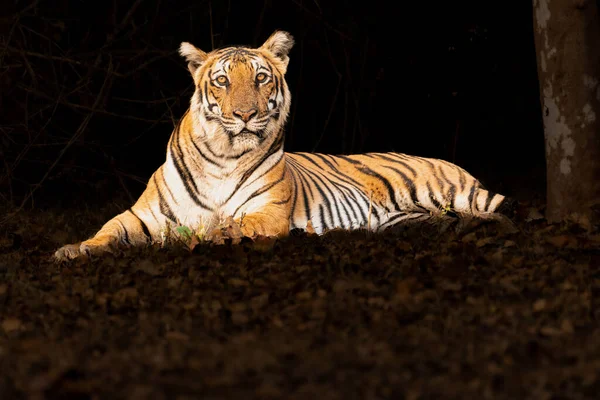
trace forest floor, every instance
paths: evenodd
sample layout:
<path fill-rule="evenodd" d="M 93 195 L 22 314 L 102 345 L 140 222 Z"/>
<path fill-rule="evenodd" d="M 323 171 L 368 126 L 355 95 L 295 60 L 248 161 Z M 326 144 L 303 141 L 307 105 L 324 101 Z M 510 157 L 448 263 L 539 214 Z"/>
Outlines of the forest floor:
<path fill-rule="evenodd" d="M 600 234 L 570 225 L 548 225 L 536 208 L 523 205 L 517 231 L 492 222 L 457 231 L 453 225 L 443 232 L 438 225 L 404 228 L 379 234 L 333 232 L 322 237 L 301 234 L 284 240 L 196 247 L 192 250 L 146 248 L 60 265 L 49 259 L 56 247 L 85 237 L 104 223 L 109 214 L 82 212 L 21 212 L 0 229 L 0 399 L 14 399 L 387 399 L 493 398 L 498 399 L 597 399 L 600 388 Z"/>

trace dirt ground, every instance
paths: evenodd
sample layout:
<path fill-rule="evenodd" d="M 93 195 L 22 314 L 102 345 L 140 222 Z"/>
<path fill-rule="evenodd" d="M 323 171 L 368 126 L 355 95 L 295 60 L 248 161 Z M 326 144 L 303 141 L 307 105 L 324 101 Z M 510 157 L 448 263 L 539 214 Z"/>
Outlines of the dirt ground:
<path fill-rule="evenodd" d="M 522 204 L 516 232 L 494 223 L 463 227 L 457 234 L 454 224 L 443 232 L 438 225 L 404 228 L 379 234 L 333 232 L 322 237 L 301 234 L 279 241 L 243 242 L 239 245 L 197 246 L 194 250 L 147 248 L 61 265 L 51 262 L 50 255 L 61 244 L 82 239 L 103 223 L 108 215 L 79 211 L 20 213 L 0 229 L 0 399 L 14 399 L 438 399 L 569 399 L 598 398 L 600 379 L 600 233 L 568 225 L 547 225 L 536 208 Z"/>

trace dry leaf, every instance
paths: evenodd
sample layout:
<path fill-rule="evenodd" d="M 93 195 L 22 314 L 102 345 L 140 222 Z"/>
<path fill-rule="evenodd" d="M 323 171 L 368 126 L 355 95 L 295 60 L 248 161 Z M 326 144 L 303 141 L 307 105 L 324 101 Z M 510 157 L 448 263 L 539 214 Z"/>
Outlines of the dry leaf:
<path fill-rule="evenodd" d="M 477 237 L 475 232 L 471 232 L 462 237 L 461 241 L 464 243 L 466 243 L 473 242 L 477 240 Z"/>
<path fill-rule="evenodd" d="M 530 222 L 538 220 L 544 219 L 544 217 L 540 212 L 540 211 L 535 208 L 531 207 L 532 208 L 529 208 L 527 216 L 525 219 L 526 222 Z"/>
<path fill-rule="evenodd" d="M 193 235 L 188 246 L 188 247 L 190 251 L 194 250 L 195 247 L 200 244 L 200 242 L 197 236 L 198 235 Z"/>
<path fill-rule="evenodd" d="M 485 246 L 494 242 L 495 238 L 493 237 L 488 237 L 480 239 L 476 242 L 476 247 L 480 248 L 481 247 Z"/>
<path fill-rule="evenodd" d="M 170 331 L 165 334 L 165 337 L 168 339 L 185 342 L 189 341 L 190 338 L 189 335 L 176 331 Z"/>
<path fill-rule="evenodd" d="M 533 311 L 535 312 L 539 312 L 545 309 L 547 304 L 547 301 L 544 299 L 539 299 L 535 301 L 533 305 Z"/>
<path fill-rule="evenodd" d="M 113 304 L 118 307 L 123 305 L 127 303 L 135 303 L 138 298 L 138 290 L 134 287 L 128 287 L 118 290 L 113 296 Z"/>
<path fill-rule="evenodd" d="M 444 291 L 448 291 L 457 292 L 461 290 L 462 290 L 463 285 L 459 282 L 441 281 L 440 286 Z"/>
<path fill-rule="evenodd" d="M 152 260 L 148 259 L 144 259 L 135 266 L 135 270 L 144 272 L 145 273 L 151 276 L 155 276 L 160 275 L 163 273 L 163 268 L 155 264 Z"/>
<path fill-rule="evenodd" d="M 4 319 L 1 325 L 3 330 L 7 333 L 9 333 L 20 330 L 22 327 L 22 323 L 19 319 L 13 318 L 6 318 L 8 319 Z"/>
<path fill-rule="evenodd" d="M 573 223 L 574 223 L 578 225 L 589 232 L 591 231 L 593 226 L 591 221 L 589 217 L 586 215 L 576 213 L 572 213 L 569 217 L 569 220 Z"/>
<path fill-rule="evenodd" d="M 209 239 L 213 244 L 222 245 L 224 244 L 224 237 L 220 228 L 215 228 L 211 233 L 209 236 Z"/>
<path fill-rule="evenodd" d="M 565 319 L 561 322 L 561 326 L 560 328 L 563 333 L 570 334 L 574 333 L 574 328 L 572 323 L 569 319 Z"/>
<path fill-rule="evenodd" d="M 230 278 L 228 281 L 229 284 L 236 287 L 248 286 L 249 285 L 248 281 L 237 278 Z"/>
<path fill-rule="evenodd" d="M 567 247 L 572 248 L 576 247 L 577 241 L 575 237 L 568 235 L 558 235 L 552 237 L 546 238 L 546 241 L 556 247 L 561 248 Z"/>
<path fill-rule="evenodd" d="M 263 294 L 256 296 L 251 299 L 251 306 L 254 312 L 256 313 L 261 309 L 267 305 L 269 301 L 269 293 L 263 293 Z"/>
<path fill-rule="evenodd" d="M 545 326 L 545 327 L 540 328 L 540 332 L 542 335 L 549 336 L 559 336 L 563 334 L 564 332 L 560 329 L 553 327 L 549 326 Z"/>

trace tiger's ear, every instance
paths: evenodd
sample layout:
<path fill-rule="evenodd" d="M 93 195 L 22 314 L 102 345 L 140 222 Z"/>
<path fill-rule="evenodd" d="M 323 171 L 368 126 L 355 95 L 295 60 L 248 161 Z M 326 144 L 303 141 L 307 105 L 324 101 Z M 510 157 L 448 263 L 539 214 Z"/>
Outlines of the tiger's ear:
<path fill-rule="evenodd" d="M 266 41 L 260 48 L 260 49 L 269 51 L 277 58 L 282 61 L 284 68 L 288 68 L 287 67 L 289 60 L 288 54 L 290 50 L 294 46 L 294 41 L 292 35 L 287 32 L 283 31 L 275 31 Z"/>
<path fill-rule="evenodd" d="M 184 57 L 188 62 L 188 68 L 193 76 L 196 70 L 205 62 L 207 58 L 207 54 L 193 45 L 187 42 L 182 42 L 180 46 L 179 51 L 180 55 Z"/>

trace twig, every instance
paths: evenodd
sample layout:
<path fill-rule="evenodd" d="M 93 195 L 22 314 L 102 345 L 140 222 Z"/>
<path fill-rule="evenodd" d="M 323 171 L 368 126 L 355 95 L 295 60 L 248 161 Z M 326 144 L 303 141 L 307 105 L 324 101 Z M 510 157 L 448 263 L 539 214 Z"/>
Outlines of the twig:
<path fill-rule="evenodd" d="M 177 124 L 177 122 L 172 109 L 168 102 L 165 102 L 166 105 L 168 109 L 171 119 L 174 128 Z M 160 90 L 161 95 L 165 96 L 164 95 L 162 90 Z"/>
<path fill-rule="evenodd" d="M 125 27 L 129 22 L 135 12 L 142 2 L 144 0 L 137 0 L 130 8 L 120 23 L 111 34 L 108 35 L 106 42 L 103 48 L 107 47 L 114 39 Z"/>
<path fill-rule="evenodd" d="M 208 4 L 209 6 L 209 20 L 210 32 L 211 46 L 211 50 L 214 50 L 215 48 L 214 39 L 213 26 L 212 7 L 212 0 L 209 0 Z"/>
<path fill-rule="evenodd" d="M 353 88 L 361 88 L 360 82 L 357 84 L 354 83 L 351 72 L 350 67 L 351 62 L 348 53 L 347 49 L 344 45 L 343 49 L 346 63 L 346 69 L 348 82 L 348 86 L 350 89 L 354 103 L 355 110 L 354 117 L 355 123 L 354 127 L 357 127 L 361 138 L 363 137 L 362 125 L 360 115 L 360 98 L 357 93 Z M 360 81 L 362 81 L 365 66 L 368 52 L 368 36 L 365 41 L 365 45 L 364 56 L 362 61 L 361 68 L 359 74 Z M 356 151 L 355 146 L 355 130 L 353 127 L 352 138 L 352 151 Z M 344 134 L 346 132 L 344 129 Z"/>
<path fill-rule="evenodd" d="M 303 76 L 304 64 L 304 40 L 300 40 L 300 62 L 298 78 L 294 94 L 292 98 L 292 109 L 290 121 L 290 130 L 288 138 L 292 143 L 294 135 L 295 118 L 297 109 L 299 102 L 298 100 L 300 92 L 300 88 L 302 87 Z"/>
<path fill-rule="evenodd" d="M 29 56 L 49 60 L 59 61 L 81 66 L 93 67 L 94 69 L 103 71 L 108 72 L 105 68 L 103 68 L 93 65 L 89 65 L 85 64 L 80 61 L 69 58 L 69 57 L 48 55 L 16 48 L 10 46 L 6 46 L 6 50 L 9 52 L 13 52 L 18 53 L 24 56 Z M 110 72 L 118 77 L 122 78 L 126 76 L 122 74 L 115 71 Z"/>
<path fill-rule="evenodd" d="M 159 120 L 154 120 L 128 115 L 124 114 L 120 114 L 101 109 L 93 109 L 93 107 L 86 106 L 72 103 L 65 100 L 59 99 L 57 100 L 59 104 L 77 109 L 88 111 L 93 111 L 94 113 L 107 115 L 121 118 L 126 119 L 139 121 L 151 123 L 165 123 L 171 121 Z M 50 96 L 42 92 L 38 91 L 28 88 L 21 84 L 17 84 L 19 88 L 36 96 L 49 100 L 55 100 Z"/>
<path fill-rule="evenodd" d="M 113 172 L 113 175 L 116 175 L 120 185 L 125 192 L 131 204 L 132 204 L 136 201 L 135 200 L 131 193 L 125 184 L 125 183 L 121 175 L 116 168 L 114 159 L 111 155 L 109 158 L 109 165 Z"/>
<path fill-rule="evenodd" d="M 26 145 L 19 153 L 13 162 L 11 168 L 6 167 L 6 172 L 0 180 L 0 184 L 3 183 L 7 179 L 10 183 L 10 178 L 12 171 L 14 171 L 28 152 L 38 138 L 45 130 L 52 119 L 58 107 L 59 102 L 55 102 L 53 110 L 51 115 L 41 129 L 37 131 L 36 136 L 32 140 L 28 140 Z"/>
<path fill-rule="evenodd" d="M 325 134 L 326 130 L 328 126 L 336 104 L 343 75 L 340 73 L 335 64 L 335 62 L 331 53 L 331 47 L 329 43 L 328 37 L 326 32 L 324 32 L 327 45 L 329 59 L 336 75 L 338 76 L 338 81 L 336 87 L 334 96 L 330 106 L 328 114 L 325 120 L 324 126 L 320 136 L 314 146 L 312 151 L 315 152 L 317 148 Z"/>
<path fill-rule="evenodd" d="M 19 206 L 11 215 L 6 217 L 6 219 L 20 211 L 47 178 L 72 144 L 76 142 L 79 137 L 85 132 L 91 119 L 96 112 L 96 109 L 103 100 L 105 94 L 105 90 L 109 87 L 114 75 L 110 73 L 107 73 L 93 105 L 90 111 L 83 120 L 73 136 L 70 139 L 41 179 L 38 183 L 34 184 L 29 193 L 24 198 Z M 112 71 L 112 58 L 109 61 L 109 71 Z"/>
<path fill-rule="evenodd" d="M 264 17 L 265 12 L 269 2 L 269 0 L 263 0 L 263 5 L 261 11 L 259 15 L 258 21 L 256 25 L 254 36 L 252 44 L 255 46 L 258 46 L 258 41 L 261 31 L 263 23 Z"/>
<path fill-rule="evenodd" d="M 178 100 L 179 98 L 178 96 L 164 97 L 160 99 L 150 100 L 140 100 L 116 96 L 112 96 L 111 99 L 117 101 L 128 102 L 126 103 L 142 104 L 146 105 L 147 104 L 157 104 L 166 103 L 170 101 Z"/>
<path fill-rule="evenodd" d="M 34 1 L 19 12 L 18 16 L 21 17 L 31 9 L 34 8 L 39 4 L 41 0 L 34 0 Z"/>
<path fill-rule="evenodd" d="M 160 55 L 146 61 L 146 62 L 142 63 L 138 66 L 132 70 L 123 74 L 122 77 L 129 77 L 135 73 L 145 68 L 149 65 L 157 61 L 173 55 L 178 53 L 176 51 L 172 51 L 174 52 L 171 52 L 166 55 Z"/>
<path fill-rule="evenodd" d="M 322 15 L 316 14 L 307 8 L 301 3 L 297 0 L 290 0 L 297 6 L 306 13 L 316 19 L 321 23 L 328 29 L 334 32 L 343 38 L 350 41 L 355 42 L 353 38 L 347 34 L 334 27 L 324 20 Z"/>
<path fill-rule="evenodd" d="M 452 153 L 452 157 L 451 159 L 452 163 L 456 163 L 456 156 L 458 145 L 458 140 L 460 132 L 460 118 L 456 118 L 455 129 L 455 134 L 453 140 Z"/>

